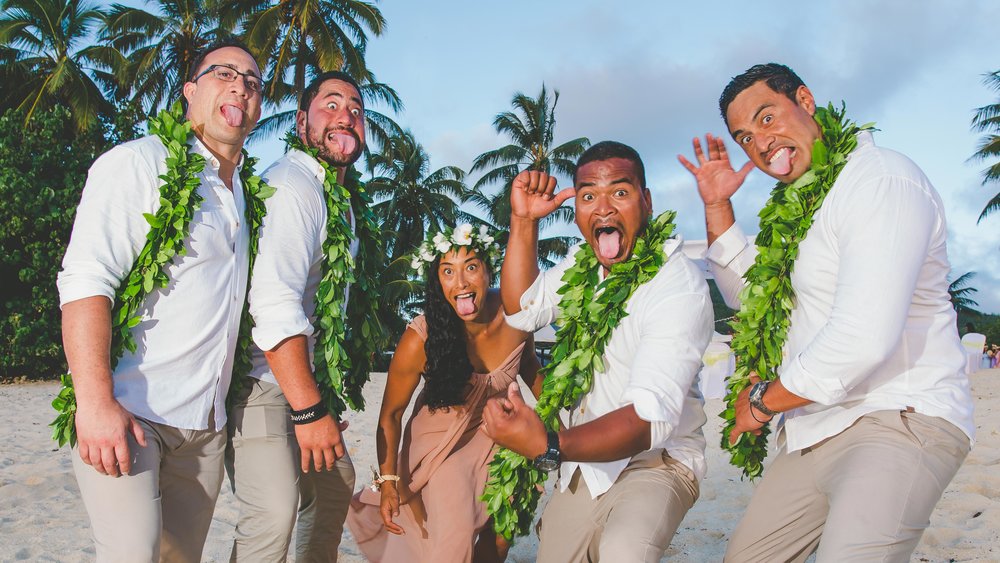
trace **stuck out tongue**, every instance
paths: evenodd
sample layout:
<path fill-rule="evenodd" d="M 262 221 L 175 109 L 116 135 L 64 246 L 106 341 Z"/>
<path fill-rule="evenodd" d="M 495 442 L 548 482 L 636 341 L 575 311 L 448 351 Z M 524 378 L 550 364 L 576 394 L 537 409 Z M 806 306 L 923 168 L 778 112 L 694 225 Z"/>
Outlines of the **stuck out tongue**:
<path fill-rule="evenodd" d="M 603 232 L 598 235 L 598 240 L 599 254 L 606 259 L 614 259 L 620 254 L 621 234 L 617 231 Z"/>
<path fill-rule="evenodd" d="M 346 155 L 353 154 L 357 145 L 357 141 L 352 135 L 344 133 L 338 133 L 333 135 L 333 139 L 340 147 L 341 153 Z"/>
<path fill-rule="evenodd" d="M 242 110 L 232 105 L 222 105 L 222 112 L 228 125 L 232 127 L 238 127 L 242 125 L 244 117 L 244 114 Z"/>
<path fill-rule="evenodd" d="M 769 163 L 769 168 L 771 172 L 779 176 L 783 176 L 787 174 L 791 171 L 791 162 L 790 164 L 791 152 L 789 149 L 782 149 L 774 160 Z"/>
<path fill-rule="evenodd" d="M 459 315 L 468 315 L 473 313 L 475 309 L 474 299 L 470 297 L 466 298 L 460 298 L 456 299 L 456 309 Z"/>

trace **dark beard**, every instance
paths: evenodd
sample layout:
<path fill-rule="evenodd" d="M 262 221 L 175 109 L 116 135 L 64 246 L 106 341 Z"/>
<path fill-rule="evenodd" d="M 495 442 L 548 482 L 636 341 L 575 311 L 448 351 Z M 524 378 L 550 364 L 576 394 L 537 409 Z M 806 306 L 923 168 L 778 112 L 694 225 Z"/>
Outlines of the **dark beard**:
<path fill-rule="evenodd" d="M 364 149 L 364 145 L 355 131 L 348 129 L 336 129 L 323 131 L 318 138 L 313 135 L 314 131 L 306 120 L 306 145 L 317 150 L 319 157 L 330 165 L 336 167 L 345 167 L 351 165 L 359 159 Z M 326 145 L 323 141 L 330 131 L 334 131 L 351 135 L 356 140 L 356 148 L 351 154 L 335 156 Z"/>

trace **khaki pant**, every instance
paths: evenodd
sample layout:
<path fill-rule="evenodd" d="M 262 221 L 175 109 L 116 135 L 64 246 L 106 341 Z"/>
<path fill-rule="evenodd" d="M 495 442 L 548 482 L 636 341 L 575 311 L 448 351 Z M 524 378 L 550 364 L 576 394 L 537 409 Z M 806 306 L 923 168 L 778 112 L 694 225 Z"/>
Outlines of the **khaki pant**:
<path fill-rule="evenodd" d="M 226 467 L 240 510 L 231 556 L 232 561 L 282 561 L 286 559 L 297 513 L 299 525 L 296 541 L 296 562 L 335 561 L 355 481 L 353 465 L 347 456 L 337 460 L 334 471 L 300 473 L 300 454 L 290 417 L 290 408 L 279 386 L 249 378 L 231 410 L 228 428 L 229 444 L 226 450 Z"/>
<path fill-rule="evenodd" d="M 693 474 L 687 467 L 668 456 L 663 449 L 638 454 L 608 491 L 593 500 L 579 469 L 575 472 L 566 491 L 556 489 L 543 514 L 539 531 L 540 543 L 537 558 L 538 563 L 592 562 L 605 561 L 610 563 L 659 562 L 684 516 L 699 496 L 699 485 Z"/>
<path fill-rule="evenodd" d="M 75 474 L 90 521 L 96 546 L 96 560 L 102 562 L 199 562 L 209 529 L 215 505 L 223 479 L 223 459 L 226 440 L 225 432 L 212 430 L 184 430 L 136 418 L 144 431 L 147 444 L 145 448 L 139 446 L 129 433 L 129 441 L 133 462 L 130 474 L 118 478 L 102 475 L 81 460 L 77 448 L 72 453 Z"/>
<path fill-rule="evenodd" d="M 843 561 L 908 561 L 929 521 L 933 509 L 970 449 L 969 439 L 955 426 L 940 418 L 894 410 L 873 412 L 861 418 L 843 432 L 802 451 L 779 454 L 765 472 L 742 519 L 730 540 L 725 560 L 733 562 L 803 561 L 816 550 L 818 562 Z"/>

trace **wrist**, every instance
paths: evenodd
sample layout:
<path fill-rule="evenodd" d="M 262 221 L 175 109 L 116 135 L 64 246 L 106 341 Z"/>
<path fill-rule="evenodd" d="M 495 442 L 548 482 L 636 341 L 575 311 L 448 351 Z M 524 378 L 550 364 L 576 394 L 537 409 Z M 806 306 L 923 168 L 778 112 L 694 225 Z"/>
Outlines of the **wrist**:
<path fill-rule="evenodd" d="M 324 403 L 321 399 L 320 401 L 309 407 L 299 410 L 291 410 L 290 415 L 290 419 L 294 425 L 303 425 L 318 421 L 330 414 Z"/>

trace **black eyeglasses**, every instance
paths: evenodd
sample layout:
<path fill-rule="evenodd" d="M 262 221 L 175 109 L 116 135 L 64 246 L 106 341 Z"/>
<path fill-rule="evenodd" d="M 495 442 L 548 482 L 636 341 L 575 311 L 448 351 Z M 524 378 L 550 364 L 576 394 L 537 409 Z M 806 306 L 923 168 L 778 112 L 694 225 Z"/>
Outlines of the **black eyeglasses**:
<path fill-rule="evenodd" d="M 259 93 L 262 88 L 262 83 L 260 78 L 250 73 L 241 72 L 231 67 L 224 65 L 211 65 L 195 77 L 191 82 L 196 82 L 202 77 L 211 72 L 218 79 L 225 82 L 235 82 L 238 77 L 242 76 L 246 88 L 252 92 Z"/>

